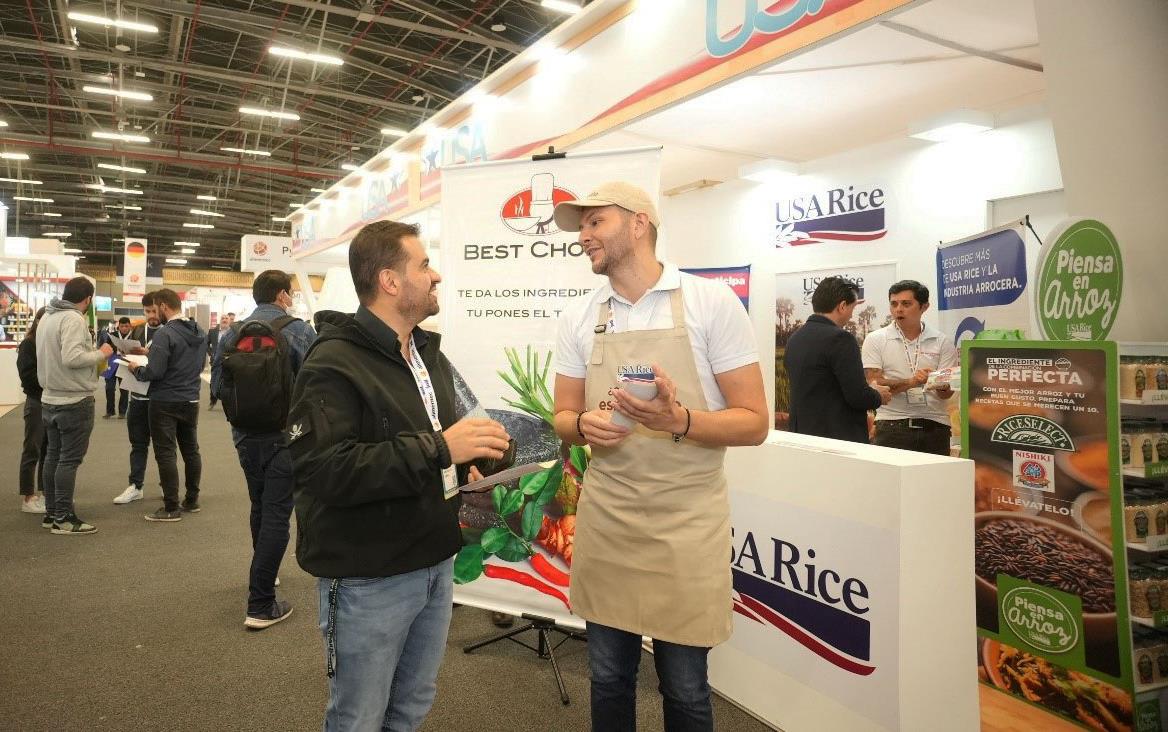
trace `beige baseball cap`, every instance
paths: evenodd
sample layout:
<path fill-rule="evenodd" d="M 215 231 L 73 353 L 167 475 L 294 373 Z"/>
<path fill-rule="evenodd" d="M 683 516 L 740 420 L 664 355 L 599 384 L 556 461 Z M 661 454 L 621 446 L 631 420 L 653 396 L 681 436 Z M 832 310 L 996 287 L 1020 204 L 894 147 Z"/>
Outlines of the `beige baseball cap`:
<path fill-rule="evenodd" d="M 580 230 L 580 222 L 585 208 L 602 207 L 615 205 L 634 213 L 645 213 L 653 226 L 660 228 L 660 220 L 656 207 L 648 193 L 639 187 L 623 181 L 615 181 L 602 184 L 583 199 L 561 202 L 554 208 L 554 219 L 557 225 L 562 231 L 575 232 Z"/>

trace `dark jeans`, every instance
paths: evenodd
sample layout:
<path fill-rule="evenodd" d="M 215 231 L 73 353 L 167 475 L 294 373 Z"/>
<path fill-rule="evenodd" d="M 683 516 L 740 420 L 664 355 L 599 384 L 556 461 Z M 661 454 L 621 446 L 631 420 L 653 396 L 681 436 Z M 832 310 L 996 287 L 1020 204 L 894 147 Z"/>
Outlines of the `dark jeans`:
<path fill-rule="evenodd" d="M 877 420 L 875 424 L 875 445 L 947 456 L 950 456 L 950 447 L 951 427 L 928 419 L 914 419 L 911 427 L 908 420 Z"/>
<path fill-rule="evenodd" d="M 632 732 L 636 727 L 636 684 L 642 640 L 640 635 L 594 623 L 587 622 L 588 647 L 591 676 L 591 712 L 593 732 Z M 654 661 L 659 679 L 659 690 L 663 697 L 664 725 L 666 732 L 713 732 L 713 717 L 707 673 L 708 648 L 680 645 L 654 639 Z"/>
<path fill-rule="evenodd" d="M 123 416 L 127 414 L 129 391 L 118 389 L 118 380 L 115 378 L 105 378 L 106 416 L 113 416 L 115 413 L 114 409 L 115 395 L 119 390 L 121 396 L 117 398 L 117 413 Z"/>
<path fill-rule="evenodd" d="M 60 520 L 74 513 L 73 501 L 77 471 L 87 451 L 94 422 L 95 398 L 87 397 L 78 402 L 66 405 L 42 404 L 42 414 L 47 440 L 46 455 L 44 461 L 43 485 L 48 516 Z"/>
<path fill-rule="evenodd" d="M 293 480 L 291 459 L 282 433 L 249 434 L 238 441 L 236 446 L 241 466 L 244 472 L 251 502 L 250 523 L 253 551 L 249 574 L 248 614 L 258 614 L 269 610 L 276 596 L 274 582 L 289 541 L 290 516 L 293 508 Z"/>
<path fill-rule="evenodd" d="M 129 483 L 141 490 L 143 486 L 150 444 L 149 400 L 130 399 L 128 407 L 127 418 L 127 427 L 130 446 L 130 461 Z"/>
<path fill-rule="evenodd" d="M 43 467 L 46 454 L 46 436 L 42 415 L 42 404 L 38 399 L 27 397 L 23 408 L 24 428 L 24 438 L 19 470 L 19 491 L 22 496 L 31 496 L 43 487 Z"/>
<path fill-rule="evenodd" d="M 172 511 L 179 509 L 179 478 L 177 466 L 177 452 L 181 452 L 184 464 L 186 488 L 185 500 L 192 502 L 197 501 L 201 476 L 201 463 L 197 435 L 199 404 L 189 402 L 168 402 L 149 400 L 149 424 L 166 509 Z"/>

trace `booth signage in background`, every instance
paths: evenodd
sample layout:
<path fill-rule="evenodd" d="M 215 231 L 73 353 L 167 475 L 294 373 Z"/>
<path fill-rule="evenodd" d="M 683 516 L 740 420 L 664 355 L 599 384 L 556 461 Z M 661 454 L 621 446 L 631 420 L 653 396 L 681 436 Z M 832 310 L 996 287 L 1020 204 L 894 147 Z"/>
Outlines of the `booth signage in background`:
<path fill-rule="evenodd" d="M 937 275 L 936 290 L 941 329 L 956 344 L 986 330 L 1018 330 L 1025 336 L 1029 330 L 1031 308 L 1027 295 L 1028 277 L 1026 261 L 1026 226 L 1022 220 L 941 246 L 936 253 Z"/>
<path fill-rule="evenodd" d="M 793 678 L 828 695 L 864 717 L 872 718 L 888 729 L 898 728 L 897 706 L 886 702 L 899 696 L 899 631 L 897 610 L 899 547 L 894 531 L 834 517 L 831 532 L 823 529 L 824 516 L 805 507 L 735 491 L 731 501 L 733 602 L 737 618 L 728 646 L 754 657 L 773 670 Z"/>
<path fill-rule="evenodd" d="M 280 237 L 253 235 L 243 235 L 241 239 L 241 272 L 260 272 L 270 269 L 276 269 L 289 272 L 293 269 L 292 249 L 293 239 L 289 237 Z"/>
<path fill-rule="evenodd" d="M 745 266 L 709 268 L 679 268 L 684 272 L 700 277 L 722 282 L 732 289 L 749 313 L 750 271 L 750 265 Z"/>
<path fill-rule="evenodd" d="M 825 278 L 831 276 L 843 277 L 854 281 L 860 288 L 859 297 L 862 302 L 854 310 L 852 318 L 844 329 L 853 334 L 861 346 L 868 333 L 891 322 L 888 304 L 888 290 L 897 280 L 896 263 L 875 263 L 825 269 L 777 274 L 776 290 L 775 365 L 775 412 L 788 413 L 790 404 L 789 381 L 784 362 L 786 345 L 791 336 L 813 313 L 811 298 L 818 284 Z"/>
<path fill-rule="evenodd" d="M 882 188 L 859 189 L 851 185 L 808 194 L 801 194 L 776 202 L 776 248 L 824 243 L 862 243 L 883 238 L 887 233 L 885 226 L 885 193 Z"/>
<path fill-rule="evenodd" d="M 123 298 L 138 297 L 145 295 L 146 291 L 148 243 L 146 239 L 133 239 L 127 238 L 124 244 L 123 289 Z"/>
<path fill-rule="evenodd" d="M 444 331 L 458 335 L 443 342 L 443 350 L 465 381 L 456 385 L 465 403 L 481 403 L 493 418 L 503 423 L 517 444 L 516 464 L 547 461 L 551 467 L 488 493 L 465 493 L 460 517 L 466 545 L 455 562 L 456 602 L 514 613 L 533 613 L 578 627 L 583 624 L 567 607 L 567 575 L 572 555 L 576 502 L 589 455 L 583 447 L 572 447 L 568 460 L 561 460 L 560 443 L 552 427 L 553 356 L 558 318 L 568 302 L 606 283 L 594 273 L 575 232 L 560 232 L 551 216 L 556 203 L 585 197 L 604 181 L 625 180 L 654 194 L 659 190 L 660 147 L 537 161 L 526 160 L 447 167 L 442 174 L 441 296 Z M 663 239 L 669 239 L 669 223 L 664 221 Z"/>
<path fill-rule="evenodd" d="M 1133 688 L 1123 494 L 1119 466 L 1116 344 L 1108 342 L 1087 344 L 1071 341 L 968 341 L 963 344 L 964 456 L 976 461 L 975 498 L 975 570 L 980 680 L 986 685 L 1038 705 L 1093 729 L 1133 729 Z"/>
<path fill-rule="evenodd" d="M 1105 340 L 1113 325 L 1119 309 L 1123 283 L 1122 259 L 1117 241 L 1107 225 L 1092 219 L 1070 219 L 1059 225 L 1051 234 L 1046 245 L 1040 250 L 1037 268 L 1037 290 L 1035 294 L 1035 310 L 1041 334 L 1050 340 Z"/>

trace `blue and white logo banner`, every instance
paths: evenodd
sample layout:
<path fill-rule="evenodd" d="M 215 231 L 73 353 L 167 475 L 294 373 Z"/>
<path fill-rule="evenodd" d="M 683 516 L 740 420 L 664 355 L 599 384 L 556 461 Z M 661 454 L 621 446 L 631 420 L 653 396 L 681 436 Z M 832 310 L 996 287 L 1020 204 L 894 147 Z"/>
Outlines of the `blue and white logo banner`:
<path fill-rule="evenodd" d="M 1030 329 L 1029 279 L 1026 252 L 1026 227 L 1022 220 L 1008 225 L 940 246 L 937 251 L 937 300 L 942 330 L 952 338 L 954 343 L 974 337 L 984 329 L 1021 330 L 1024 336 Z"/>

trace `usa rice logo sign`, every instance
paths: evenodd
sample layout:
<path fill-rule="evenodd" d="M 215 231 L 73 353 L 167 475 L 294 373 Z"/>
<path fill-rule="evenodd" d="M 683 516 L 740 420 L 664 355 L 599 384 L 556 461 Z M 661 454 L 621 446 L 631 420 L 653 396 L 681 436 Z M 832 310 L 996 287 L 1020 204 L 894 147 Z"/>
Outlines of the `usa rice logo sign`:
<path fill-rule="evenodd" d="M 776 247 L 780 248 L 829 242 L 842 243 L 863 243 L 883 238 L 887 233 L 885 226 L 885 191 L 880 188 L 859 189 L 850 185 L 809 194 L 802 194 L 778 201 L 776 205 Z"/>

